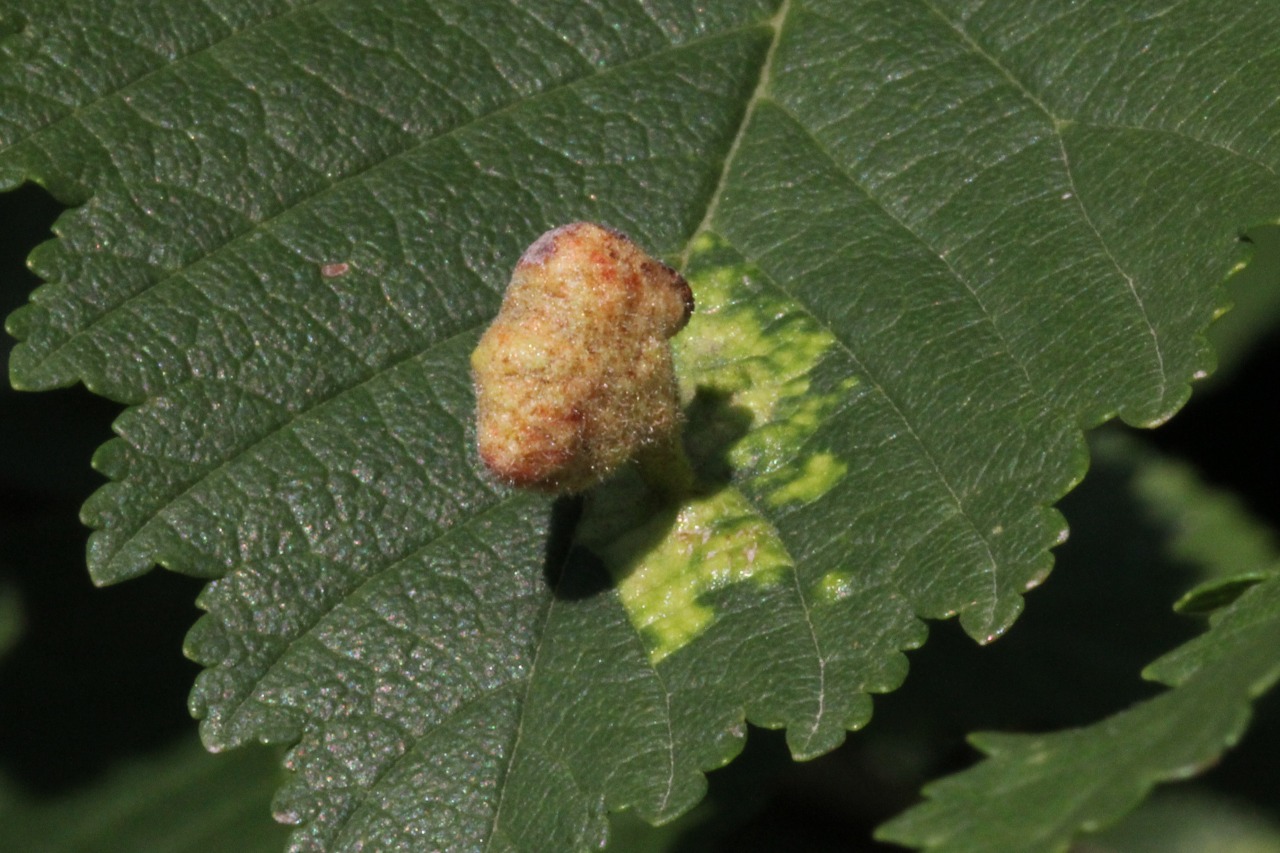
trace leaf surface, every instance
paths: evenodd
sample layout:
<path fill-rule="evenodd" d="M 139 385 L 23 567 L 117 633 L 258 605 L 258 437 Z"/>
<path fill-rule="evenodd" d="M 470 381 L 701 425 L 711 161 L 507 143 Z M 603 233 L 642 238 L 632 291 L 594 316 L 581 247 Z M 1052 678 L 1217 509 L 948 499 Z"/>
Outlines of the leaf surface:
<path fill-rule="evenodd" d="M 1238 500 L 1207 485 L 1185 464 L 1157 455 L 1125 435 L 1103 434 L 1093 447 L 1097 459 L 1124 472 L 1115 492 L 1130 492 L 1141 515 L 1166 530 L 1161 555 L 1141 550 L 1141 559 L 1190 568 L 1203 581 L 1196 588 L 1219 593 L 1243 572 L 1252 577 L 1252 584 L 1231 584 L 1232 595 L 1224 595 L 1202 610 L 1214 610 L 1207 631 L 1162 656 L 1142 672 L 1144 677 L 1172 688 L 1095 723 L 1040 735 L 974 734 L 970 740 L 989 757 L 967 770 L 925 787 L 926 800 L 878 829 L 885 840 L 928 850 L 1064 851 L 1078 834 L 1109 825 L 1144 798 L 1156 783 L 1186 778 L 1205 770 L 1240 739 L 1251 714 L 1251 701 L 1274 686 L 1280 672 L 1274 653 L 1280 622 L 1275 543 L 1271 531 L 1245 510 Z M 1119 556 L 1107 570 L 1112 573 L 1127 569 Z M 1123 517 L 1122 500 L 1105 509 Z"/>
<path fill-rule="evenodd" d="M 18 641 L 23 629 L 23 617 L 21 601 L 16 591 L 8 583 L 0 584 L 0 656 L 7 654 Z"/>
<path fill-rule="evenodd" d="M 143 850 L 170 853 L 210 853 L 242 851 L 257 853 L 279 850 L 288 835 L 284 828 L 273 824 L 264 812 L 279 776 L 277 751 L 258 748 L 245 749 L 228 756 L 209 756 L 194 741 L 174 746 L 154 756 L 123 765 L 86 788 L 64 796 L 38 798 L 19 791 L 8 779 L 0 779 L 0 831 L 8 847 L 45 853 L 92 853 L 103 850 Z"/>
<path fill-rule="evenodd" d="M 78 382 L 129 405 L 93 462 L 111 480 L 85 505 L 94 580 L 115 583 L 159 565 L 211 579 L 186 650 L 206 667 L 190 699 L 211 749 L 258 740 L 295 743 L 277 814 L 299 824 L 298 848 L 418 845 L 540 850 L 594 846 L 611 807 L 666 821 L 699 799 L 705 772 L 740 749 L 744 719 L 786 729 L 793 755 L 817 756 L 870 718 L 870 693 L 892 690 L 906 673 L 902 651 L 924 642 L 923 617 L 953 616 L 983 642 L 1007 630 L 1066 530 L 1051 504 L 1084 475 L 1082 429 L 1114 415 L 1152 425 L 1172 415 L 1211 363 L 1203 338 L 1240 228 L 1276 215 L 1279 107 L 1256 102 L 1278 62 L 1252 39 L 1279 14 L 1270 4 L 861 2 L 587 3 L 221 2 L 191 10 L 181 3 L 17 3 L 4 12 L 4 181 L 36 180 L 77 203 L 30 261 L 47 282 L 11 320 L 14 384 L 39 389 Z M 580 218 L 614 225 L 685 270 L 701 306 L 677 349 L 699 497 L 663 504 L 628 473 L 590 496 L 571 544 L 575 507 L 500 490 L 474 457 L 467 358 L 523 248 L 545 229 Z"/>
<path fill-rule="evenodd" d="M 1175 688 L 1093 725 L 1039 736 L 986 733 L 974 735 L 970 740 L 989 757 L 973 769 L 925 787 L 927 800 L 879 829 L 882 839 L 933 851 L 1065 851 L 1078 831 L 1093 831 L 1114 821 L 1140 801 L 1155 783 L 1198 774 L 1238 741 L 1249 719 L 1251 700 L 1272 687 L 1280 674 L 1274 651 L 1280 640 L 1280 586 L 1274 573 L 1214 616 L 1210 631 L 1152 664 L 1145 674 Z"/>

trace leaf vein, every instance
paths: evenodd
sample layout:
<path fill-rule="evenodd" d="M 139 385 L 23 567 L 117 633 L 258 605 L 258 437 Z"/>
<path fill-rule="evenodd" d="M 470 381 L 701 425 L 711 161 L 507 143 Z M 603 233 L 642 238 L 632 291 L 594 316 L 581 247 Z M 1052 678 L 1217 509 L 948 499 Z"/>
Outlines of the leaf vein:
<path fill-rule="evenodd" d="M 227 44 L 244 35 L 320 5 L 327 0 L 309 0 L 278 14 L 253 21 L 240 30 L 232 30 L 222 37 L 183 55 L 172 58 L 161 57 L 153 51 L 148 51 L 162 59 L 162 64 L 117 86 L 96 94 L 90 101 L 69 108 L 68 112 L 53 118 L 47 123 L 31 129 L 27 134 L 10 143 L 0 146 L 0 158 L 14 148 L 52 130 L 64 122 L 78 121 L 83 125 L 83 118 L 97 107 L 113 98 L 139 86 L 156 76 L 204 54 L 209 54 L 221 46 Z"/>
<path fill-rule="evenodd" d="M 270 233 L 274 225 L 285 222 L 308 204 L 341 188 L 358 184 L 394 164 L 437 143 L 456 140 L 458 135 L 487 121 L 520 109 L 527 109 L 529 104 L 573 89 L 579 85 L 642 63 L 657 61 L 667 54 L 692 49 L 704 41 L 723 39 L 756 25 L 747 25 L 736 29 L 712 34 L 637 57 L 593 73 L 567 79 L 535 94 L 517 98 L 492 110 L 470 117 L 456 125 L 412 144 L 377 161 L 336 178 L 318 189 L 306 193 L 271 215 L 250 222 L 244 230 L 233 234 L 221 245 L 205 251 L 130 294 L 118 304 L 107 308 L 69 335 L 67 339 L 43 356 L 41 363 L 50 361 L 131 302 L 141 299 L 159 287 L 179 282 L 184 275 L 262 233 Z M 78 377 L 84 380 L 83 370 L 77 370 Z"/>
<path fill-rule="evenodd" d="M 423 555 L 455 535 L 459 535 L 470 526 L 502 508 L 508 503 L 515 500 L 515 496 L 508 496 L 487 507 L 480 509 L 460 523 L 444 529 L 415 549 L 391 560 L 384 565 L 370 568 L 355 586 L 341 595 L 336 597 L 323 608 L 315 612 L 311 621 L 302 631 L 278 645 L 277 652 L 259 676 L 253 679 L 252 686 L 244 690 L 236 703 L 224 714 L 225 726 L 231 726 L 246 703 L 255 697 L 255 687 L 263 683 L 270 677 L 292 647 L 310 636 L 333 612 L 388 573 Z M 314 711 L 304 710 L 304 714 L 309 718 L 314 718 Z"/>
<path fill-rule="evenodd" d="M 166 523 L 163 517 L 180 500 L 195 493 L 199 487 L 230 467 L 240 459 L 252 453 L 277 437 L 292 431 L 302 423 L 319 414 L 328 405 L 362 389 L 385 374 L 473 332 L 475 327 L 469 327 L 448 337 L 432 342 L 421 350 L 406 355 L 392 364 L 381 366 L 353 383 L 339 387 L 329 394 L 315 397 L 309 403 L 245 446 L 229 451 L 227 457 L 201 473 L 148 514 L 141 523 L 126 533 L 112 553 L 112 558 L 142 536 L 154 525 Z"/>
<path fill-rule="evenodd" d="M 836 343 L 891 409 L 948 495 L 958 514 L 962 517 L 985 552 L 987 563 L 984 570 L 990 582 L 991 592 L 985 612 L 988 625 L 994 614 L 998 597 L 998 565 L 990 542 L 973 516 L 943 468 L 939 459 L 934 455 L 904 410 L 875 374 L 856 353 L 853 343 L 848 340 L 846 331 L 818 316 L 810 305 L 803 300 L 778 277 L 772 276 L 778 287 L 817 324 L 831 334 Z M 777 105 L 826 157 L 845 179 L 871 197 L 821 142 L 810 134 L 798 118 L 781 105 Z M 991 325 L 998 338 L 1006 343 L 1005 352 L 1015 363 L 1021 364 L 996 326 L 993 318 L 982 302 L 961 277 L 957 276 L 958 281 L 970 294 Z M 952 269 L 944 257 L 939 256 L 943 263 Z M 1023 375 L 1027 375 L 1026 368 L 1022 367 Z M 885 215 L 894 216 L 887 209 Z M 759 259 L 750 259 L 759 264 Z"/>
<path fill-rule="evenodd" d="M 738 128 L 724 159 L 719 177 L 709 199 L 703 219 L 692 231 L 679 258 L 678 269 L 686 272 L 697 237 L 710 228 L 725 188 L 737 153 L 749 127 L 757 104 L 766 97 L 769 89 L 773 59 L 781 39 L 783 27 L 789 13 L 791 0 L 784 0 L 778 11 L 769 23 L 774 32 L 760 69 L 756 87 L 748 101 Z"/>

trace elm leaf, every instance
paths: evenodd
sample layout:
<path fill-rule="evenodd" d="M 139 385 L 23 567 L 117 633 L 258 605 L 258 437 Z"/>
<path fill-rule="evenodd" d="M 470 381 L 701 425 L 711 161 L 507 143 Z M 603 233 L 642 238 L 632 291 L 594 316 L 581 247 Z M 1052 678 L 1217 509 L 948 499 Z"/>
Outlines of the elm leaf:
<path fill-rule="evenodd" d="M 815 0 L 459 2 L 441 0 L 140 2 L 14 0 L 0 10 L 2 184 L 37 181 L 73 205 L 29 262 L 46 282 L 10 320 L 13 384 L 39 390 L 78 382 L 127 406 L 93 464 L 110 479 L 84 506 L 93 580 L 113 584 L 160 566 L 209 579 L 186 652 L 206 666 L 190 698 L 208 748 L 256 741 L 289 743 L 291 776 L 275 801 L 298 849 L 429 847 L 547 850 L 599 845 L 610 808 L 667 821 L 699 800 L 706 771 L 733 759 L 749 721 L 785 729 L 796 757 L 824 753 L 870 719 L 870 694 L 896 688 L 930 618 L 957 616 L 971 637 L 989 642 L 1008 629 L 1067 531 L 1052 504 L 1085 475 L 1084 429 L 1112 417 L 1153 426 L 1172 416 L 1213 363 L 1202 333 L 1217 313 L 1243 228 L 1276 217 L 1279 105 L 1257 99 L 1280 70 L 1253 36 L 1280 22 L 1272 4 Z M 507 492 L 486 476 L 476 457 L 468 357 L 524 247 L 547 228 L 582 219 L 616 227 L 687 274 L 703 307 L 677 344 L 689 450 L 700 492 L 664 501 L 626 472 L 578 505 Z"/>

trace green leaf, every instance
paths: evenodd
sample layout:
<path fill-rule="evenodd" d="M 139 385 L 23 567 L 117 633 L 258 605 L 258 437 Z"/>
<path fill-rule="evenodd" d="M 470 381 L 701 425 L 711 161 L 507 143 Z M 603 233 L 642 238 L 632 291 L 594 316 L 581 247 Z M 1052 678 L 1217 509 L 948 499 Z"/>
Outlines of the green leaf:
<path fill-rule="evenodd" d="M 1280 581 L 1274 575 L 1212 618 L 1212 630 L 1154 663 L 1144 674 L 1176 688 L 1091 726 L 1044 735 L 975 734 L 970 740 L 990 757 L 972 769 L 924 788 L 927 801 L 880 828 L 879 838 L 936 851 L 1064 851 L 1077 831 L 1092 831 L 1109 824 L 1138 803 L 1156 782 L 1184 778 L 1204 769 L 1239 738 L 1247 723 L 1251 699 L 1273 686 L 1280 673 L 1275 651 L 1280 641 Z"/>
<path fill-rule="evenodd" d="M 58 798 L 39 799 L 16 790 L 0 779 L 0 835 L 9 849 L 62 853 L 96 853 L 103 850 L 209 853 L 252 853 L 279 850 L 287 837 L 283 827 L 273 826 L 265 810 L 279 777 L 277 752 L 258 748 L 243 750 L 232 756 L 210 756 L 192 742 L 123 766 L 86 789 Z"/>
<path fill-rule="evenodd" d="M 1280 551 L 1274 531 L 1249 513 L 1238 495 L 1212 488 L 1184 463 L 1137 451 L 1131 442 L 1117 441 L 1113 439 L 1102 451 L 1111 454 L 1125 454 L 1136 459 L 1131 488 L 1152 521 L 1171 531 L 1167 548 L 1170 557 L 1198 566 L 1206 580 L 1234 578 L 1240 574 L 1264 579 L 1280 559 Z"/>
<path fill-rule="evenodd" d="M 1276 571 L 1278 555 L 1267 530 L 1247 514 L 1238 502 L 1204 484 L 1183 464 L 1160 457 L 1121 435 L 1108 435 L 1094 445 L 1100 460 L 1129 466 L 1128 486 L 1152 521 L 1173 532 L 1164 557 L 1195 568 L 1201 576 L 1231 578 L 1229 572 L 1249 571 L 1258 576 L 1252 585 L 1234 587 L 1234 597 L 1219 601 L 1208 631 L 1158 659 L 1142 675 L 1174 688 L 1092 725 L 1036 736 L 981 733 L 970 740 L 989 757 L 973 768 L 925 787 L 926 801 L 881 827 L 877 834 L 885 840 L 937 851 L 1064 851 L 1076 834 L 1110 824 L 1140 801 L 1157 782 L 1186 778 L 1205 769 L 1240 738 L 1250 714 L 1250 701 L 1274 685 L 1280 671 L 1274 652 L 1280 633 L 1280 575 Z M 1197 588 L 1221 589 L 1210 580 Z"/>
<path fill-rule="evenodd" d="M 23 629 L 23 615 L 21 601 L 17 592 L 6 583 L 0 585 L 0 656 L 6 655 L 19 639 Z"/>
<path fill-rule="evenodd" d="M 952 616 L 983 642 L 1006 631 L 1066 531 L 1050 505 L 1085 474 L 1081 429 L 1113 416 L 1151 426 L 1171 416 L 1212 363 L 1201 333 L 1218 310 L 1239 231 L 1278 213 L 1276 108 L 1254 108 L 1278 69 L 1254 41 L 1280 14 L 1271 4 L 941 3 L 798 2 L 636 3 L 257 2 L 115 4 L 25 2 L 5 8 L 2 181 L 36 180 L 75 203 L 30 263 L 48 281 L 11 320 L 14 384 L 42 389 L 76 382 L 129 405 L 93 463 L 112 480 L 87 502 L 91 574 L 101 584 L 137 576 L 155 564 L 211 579 L 186 650 L 206 667 L 190 700 L 210 748 L 260 741 L 295 743 L 277 806 L 303 848 L 426 846 L 569 850 L 601 841 L 606 808 L 666 821 L 699 800 L 705 770 L 728 762 L 741 746 L 745 719 L 786 730 L 793 755 L 820 755 L 870 718 L 870 694 L 894 689 L 929 617 Z M 578 218 L 608 222 L 686 270 L 702 308 L 679 341 L 689 449 L 704 492 L 681 505 L 663 504 L 627 473 L 589 498 L 574 541 L 575 506 L 506 493 L 484 474 L 473 450 L 467 357 L 523 247 L 546 229 Z"/>
<path fill-rule="evenodd" d="M 1148 455 L 1142 456 L 1133 484 L 1134 492 L 1144 503 L 1151 518 L 1171 531 L 1169 555 L 1202 568 L 1203 580 L 1183 595 L 1174 606 L 1179 613 L 1206 614 L 1233 601 L 1248 588 L 1271 577 L 1280 555 L 1274 531 L 1250 516 L 1236 495 L 1208 488 L 1186 465 Z"/>
<path fill-rule="evenodd" d="M 1280 320 L 1280 225 L 1265 224 L 1248 230 L 1243 238 L 1254 244 L 1253 256 L 1248 264 L 1234 272 L 1225 285 L 1233 308 L 1209 329 L 1208 337 L 1218 359 L 1218 368 L 1209 380 L 1208 389 L 1219 388 L 1267 337 Z"/>
<path fill-rule="evenodd" d="M 1096 840 L 1099 849 L 1128 853 L 1275 853 L 1280 850 L 1280 826 L 1265 815 L 1223 797 L 1192 792 L 1156 796 L 1134 815 L 1113 829 L 1101 834 Z"/>
<path fill-rule="evenodd" d="M 1028 614 L 1001 643 L 975 649 L 951 626 L 939 626 L 925 649 L 911 655 L 911 676 L 901 690 L 876 702 L 875 723 L 823 760 L 793 767 L 779 739 L 756 731 L 734 765 L 709 775 L 709 794 L 694 811 L 647 834 L 621 816 L 614 818 L 609 850 L 643 850 L 659 839 L 672 849 L 695 850 L 756 845 L 752 849 L 846 849 L 863 825 L 878 823 L 913 804 L 924 781 L 955 769 L 962 732 L 986 728 L 1029 730 L 1078 727 L 1159 692 L 1157 687 L 1134 677 L 1149 661 L 1197 635 L 1202 621 L 1182 618 L 1168 608 L 1186 586 L 1230 568 L 1238 550 L 1224 538 L 1211 566 L 1191 557 L 1179 537 L 1206 538 L 1200 523 L 1216 515 L 1236 533 L 1259 527 L 1240 511 L 1228 518 L 1221 496 L 1190 475 L 1186 466 L 1155 454 L 1130 432 L 1108 427 L 1092 435 L 1090 476 L 1060 504 L 1072 528 L 1071 540 L 1056 552 L 1055 578 L 1028 601 Z M 1255 779 L 1256 807 L 1265 808 L 1274 799 L 1262 773 L 1241 778 L 1241 766 L 1269 767 L 1271 722 L 1264 703 L 1245 743 L 1196 783 L 1158 788 L 1154 796 L 1193 797 L 1215 787 L 1243 799 Z M 1194 841 L 1217 828 L 1226 815 L 1211 820 L 1205 804 L 1166 824 L 1142 849 L 1211 849 Z M 1121 742 L 1088 770 L 1082 782 L 1089 785 L 1144 758 L 1140 745 Z M 1090 836 L 1077 846 L 1121 852 L 1139 848 Z M 995 827 L 1033 817 L 1011 811 L 995 813 Z M 1120 823 L 1124 825 L 1148 826 L 1144 805 Z M 981 784 L 972 797 L 987 796 Z M 1152 489 L 1163 482 L 1176 488 Z"/>

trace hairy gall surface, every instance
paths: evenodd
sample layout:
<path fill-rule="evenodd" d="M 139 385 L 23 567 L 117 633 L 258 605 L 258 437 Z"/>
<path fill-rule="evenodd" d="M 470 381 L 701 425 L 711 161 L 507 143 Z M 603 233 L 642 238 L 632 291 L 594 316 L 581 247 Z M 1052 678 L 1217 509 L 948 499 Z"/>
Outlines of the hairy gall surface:
<path fill-rule="evenodd" d="M 516 265 L 498 316 L 481 339 L 471 359 L 477 402 L 479 456 L 500 480 L 512 485 L 555 493 L 578 493 L 603 480 L 645 447 L 671 439 L 679 423 L 678 393 L 669 339 L 685 326 L 693 310 L 692 291 L 681 275 L 643 251 L 619 231 L 579 221 L 548 231 L 529 247 Z"/>

